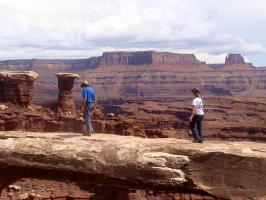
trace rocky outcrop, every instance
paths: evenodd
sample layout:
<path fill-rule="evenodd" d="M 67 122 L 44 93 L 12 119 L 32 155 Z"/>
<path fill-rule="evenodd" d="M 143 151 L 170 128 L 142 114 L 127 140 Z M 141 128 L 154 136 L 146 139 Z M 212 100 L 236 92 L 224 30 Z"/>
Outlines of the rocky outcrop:
<path fill-rule="evenodd" d="M 81 113 L 76 112 L 67 114 L 58 112 L 57 104 L 44 107 L 33 105 L 27 108 L 23 108 L 17 105 L 9 104 L 0 104 L 0 131 L 11 131 L 16 130 L 23 131 L 46 132 L 73 132 L 82 133 L 85 129 L 85 125 L 84 120 Z M 119 117 L 117 115 L 113 116 L 108 115 L 104 115 L 99 108 L 96 108 L 92 116 L 94 129 L 97 132 L 101 132 L 124 135 L 132 135 L 136 136 L 145 137 L 145 131 L 142 123 L 136 120 L 131 118 Z"/>
<path fill-rule="evenodd" d="M 165 52 L 147 51 L 139 51 L 135 52 L 104 52 L 101 58 L 100 64 L 105 65 L 197 65 L 202 64 L 195 56 L 194 54 L 181 54 Z"/>
<path fill-rule="evenodd" d="M 38 74 L 32 71 L 0 71 L 0 101 L 9 102 L 20 105 L 24 107 L 26 107 L 30 105 L 32 99 L 33 93 L 33 85 L 34 81 L 38 78 Z"/>
<path fill-rule="evenodd" d="M 153 102 L 147 101 L 131 101 L 100 100 L 96 103 L 100 106 L 93 112 L 93 120 L 94 130 L 98 132 L 154 138 L 189 138 L 190 136 L 188 129 L 188 118 L 191 113 L 190 99 L 184 100 L 178 102 L 170 101 Z M 207 114 L 204 120 L 204 137 L 210 139 L 212 138 L 226 140 L 266 141 L 266 126 L 265 128 L 266 118 L 265 112 L 266 104 L 263 102 L 257 102 L 253 99 L 249 100 L 246 98 L 241 99 L 220 97 L 214 98 L 209 98 L 204 99 L 206 106 L 205 110 Z M 85 129 L 82 114 L 77 109 L 75 113 L 69 114 L 58 112 L 56 103 L 48 107 L 44 107 L 32 105 L 28 108 L 22 108 L 16 105 L 0 103 L 0 130 L 5 131 L 17 130 L 41 132 L 77 132 L 81 133 Z"/>
<path fill-rule="evenodd" d="M 203 99 L 205 106 L 206 104 L 205 111 L 207 114 L 204 119 L 204 137 L 209 138 L 235 140 L 266 141 L 266 129 L 265 125 L 266 121 L 266 117 L 265 113 L 266 103 L 263 101 L 254 100 L 253 98 L 249 99 L 246 97 L 241 98 L 237 97 L 227 98 L 229 97 L 208 97 Z M 190 103 L 192 98 L 186 100 L 182 99 L 178 101 L 171 100 L 158 102 L 144 101 L 134 101 L 130 100 L 126 101 L 102 100 L 98 101 L 102 108 L 104 113 L 111 112 L 115 114 L 133 118 L 144 125 L 145 135 L 148 137 L 156 137 L 163 138 L 167 137 L 176 138 L 188 138 L 191 133 L 189 133 L 188 124 L 188 118 L 191 113 L 191 107 Z"/>
<path fill-rule="evenodd" d="M 244 58 L 241 54 L 229 54 L 226 58 L 225 63 L 226 65 L 235 64 L 246 64 Z"/>
<path fill-rule="evenodd" d="M 56 75 L 58 79 L 58 86 L 59 90 L 58 97 L 58 107 L 59 111 L 61 111 L 65 113 L 74 113 L 76 110 L 74 100 L 72 94 L 72 89 L 74 85 L 74 82 L 76 78 L 80 78 L 78 74 L 68 73 L 57 73 Z"/>
<path fill-rule="evenodd" d="M 0 132 L 0 161 L 2 188 L 8 184 L 14 187 L 13 183 L 23 178 L 39 178 L 53 180 L 61 180 L 62 189 L 65 183 L 76 181 L 80 189 L 92 193 L 84 195 L 95 195 L 99 189 L 95 189 L 96 186 L 124 192 L 128 199 L 138 199 L 137 195 L 129 195 L 134 190 L 150 191 L 150 199 L 157 199 L 156 194 L 165 195 L 165 199 L 180 199 L 180 193 L 187 193 L 189 198 L 195 196 L 201 199 L 205 196 L 209 199 L 263 199 L 266 195 L 266 177 L 264 176 L 266 167 L 266 149 L 264 143 L 240 142 L 208 142 L 201 144 L 193 143 L 187 140 L 169 139 L 144 139 L 132 137 L 98 134 L 91 137 L 82 137 L 77 134 L 50 133 L 50 134 L 22 132 Z M 117 198 L 117 200 L 125 199 L 124 195 Z M 53 194 L 57 193 L 53 187 Z M 141 197 L 141 191 L 138 196 Z M 38 185 L 38 182 L 33 184 Z"/>

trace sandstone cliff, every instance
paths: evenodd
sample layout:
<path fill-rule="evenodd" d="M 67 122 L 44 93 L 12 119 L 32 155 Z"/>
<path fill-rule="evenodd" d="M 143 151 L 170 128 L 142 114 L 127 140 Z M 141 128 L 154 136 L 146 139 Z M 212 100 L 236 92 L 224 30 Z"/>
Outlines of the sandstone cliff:
<path fill-rule="evenodd" d="M 54 69 L 69 70 L 67 69 L 78 70 L 83 70 L 91 68 L 95 68 L 101 65 L 163 65 L 194 65 L 203 64 L 206 62 L 201 62 L 196 58 L 194 54 L 182 54 L 166 52 L 146 51 L 128 52 L 124 52 L 103 52 L 102 56 L 87 58 L 89 59 L 83 59 L 47 60 L 40 59 L 18 60 L 12 60 L 0 61 L 0 68 L 3 68 L 11 70 L 33 70 Z"/>
<path fill-rule="evenodd" d="M 100 64 L 105 65 L 195 65 L 204 64 L 198 60 L 197 59 L 194 54 L 180 54 L 167 52 L 145 51 L 139 51 L 135 52 L 109 52 L 103 53 L 102 57 L 101 58 Z"/>
<path fill-rule="evenodd" d="M 111 194 L 102 199 L 148 199 L 173 199 L 177 200 L 184 199 L 258 199 L 266 199 L 266 179 L 265 175 L 266 163 L 265 145 L 261 143 L 243 142 L 207 142 L 203 144 L 197 144 L 186 140 L 168 139 L 146 139 L 108 135 L 94 135 L 90 137 L 81 137 L 76 134 L 61 134 L 57 133 L 43 134 L 24 132 L 0 132 L 0 153 L 1 183 L 2 189 L 14 183 L 19 184 L 16 188 L 22 192 L 34 193 L 40 197 L 46 192 L 45 184 L 38 190 L 38 181 L 33 184 L 34 189 L 25 186 L 20 180 L 24 178 L 61 181 L 61 193 L 65 184 L 77 183 L 81 191 L 87 191 L 87 199 L 100 199 L 97 193 L 102 192 L 104 188 L 108 189 L 113 188 L 113 195 Z M 54 185 L 49 199 L 54 199 L 57 192 L 60 192 L 60 186 L 57 190 Z M 128 196 L 112 197 L 117 191 L 121 191 Z M 137 194 L 138 190 L 149 191 L 150 196 Z M 181 193 L 187 194 L 189 198 L 181 198 Z M 3 195 L 8 195 L 4 189 Z M 17 195 L 14 191 L 13 196 Z M 97 185 L 98 189 L 94 190 Z"/>
<path fill-rule="evenodd" d="M 195 66 L 188 66 L 185 68 L 161 66 L 138 66 L 136 69 L 129 66 L 119 67 L 114 67 L 104 66 L 88 71 L 85 73 L 81 74 L 81 78 L 90 80 L 98 92 L 98 97 L 113 99 L 117 98 L 128 99 L 164 101 L 170 99 L 183 99 L 191 96 L 190 89 L 194 87 L 199 87 L 204 96 L 230 96 L 237 95 L 259 97 L 265 97 L 266 93 L 266 87 L 265 80 L 266 70 L 249 70 L 251 69 L 244 70 L 240 70 L 235 66 L 226 66 L 219 70 L 210 69 L 206 66 L 200 65 L 197 70 Z"/>

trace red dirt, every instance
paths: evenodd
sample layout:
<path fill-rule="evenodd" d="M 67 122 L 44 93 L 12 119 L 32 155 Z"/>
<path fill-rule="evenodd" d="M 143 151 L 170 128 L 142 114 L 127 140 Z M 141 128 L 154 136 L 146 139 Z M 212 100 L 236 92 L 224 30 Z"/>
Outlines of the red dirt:
<path fill-rule="evenodd" d="M 116 183 L 111 180 L 106 180 L 104 186 L 102 177 L 86 175 L 81 175 L 59 172 L 40 171 L 32 169 L 30 170 L 25 169 L 22 173 L 21 170 L 11 168 L 9 169 L 5 168 L 0 170 L 2 171 L 0 179 L 1 193 L 0 198 L 6 200 L 15 200 L 19 199 L 28 200 L 80 200 L 84 199 L 88 200 L 213 200 L 218 199 L 207 194 L 201 191 L 181 191 L 177 189 L 174 189 L 170 191 L 161 189 L 149 190 L 144 189 L 134 189 L 133 186 L 131 190 L 125 184 L 125 187 L 118 187 Z"/>

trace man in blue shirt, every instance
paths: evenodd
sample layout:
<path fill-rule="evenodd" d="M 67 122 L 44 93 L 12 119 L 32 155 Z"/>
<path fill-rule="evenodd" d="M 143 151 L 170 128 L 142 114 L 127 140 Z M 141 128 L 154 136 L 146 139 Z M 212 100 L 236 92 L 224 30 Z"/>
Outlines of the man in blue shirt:
<path fill-rule="evenodd" d="M 83 116 L 85 120 L 86 125 L 87 133 L 86 135 L 91 136 L 91 133 L 94 133 L 93 128 L 91 120 L 91 116 L 95 106 L 95 102 L 96 96 L 95 91 L 90 85 L 88 81 L 83 81 L 80 86 L 82 87 L 82 108 Z"/>

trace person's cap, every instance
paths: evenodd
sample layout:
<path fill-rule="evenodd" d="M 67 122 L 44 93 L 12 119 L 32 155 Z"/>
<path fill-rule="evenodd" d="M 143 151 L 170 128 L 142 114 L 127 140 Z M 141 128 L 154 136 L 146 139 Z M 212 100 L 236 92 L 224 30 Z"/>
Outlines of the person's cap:
<path fill-rule="evenodd" d="M 84 80 L 86 81 L 83 81 L 80 85 L 81 87 L 90 85 L 88 81 Z"/>
<path fill-rule="evenodd" d="M 192 91 L 191 92 L 195 94 L 200 94 L 200 90 L 198 88 L 194 88 L 190 90 Z"/>

